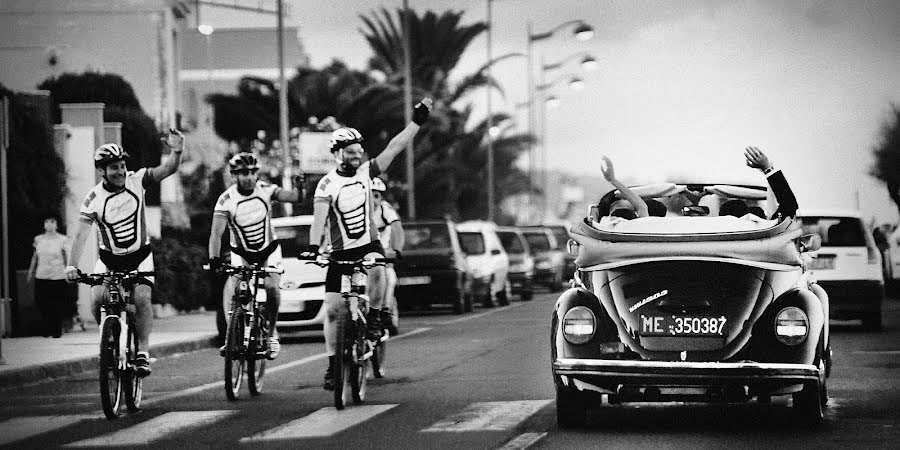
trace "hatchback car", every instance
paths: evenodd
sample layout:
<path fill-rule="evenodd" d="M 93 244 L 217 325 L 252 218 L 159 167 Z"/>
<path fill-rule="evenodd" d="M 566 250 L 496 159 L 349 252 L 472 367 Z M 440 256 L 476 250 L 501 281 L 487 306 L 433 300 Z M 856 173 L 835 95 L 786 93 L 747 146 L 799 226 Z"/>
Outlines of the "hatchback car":
<path fill-rule="evenodd" d="M 322 330 L 326 313 L 323 307 L 325 294 L 325 269 L 298 259 L 299 254 L 307 249 L 313 216 L 309 215 L 273 218 L 272 222 L 282 253 L 284 274 L 282 274 L 280 284 L 281 300 L 277 325 L 280 332 Z"/>
<path fill-rule="evenodd" d="M 838 210 L 801 210 L 797 212 L 805 233 L 816 233 L 821 237 L 822 245 L 820 250 L 811 254 L 813 258 L 809 266 L 818 282 L 829 294 L 831 317 L 837 319 L 861 319 L 863 328 L 870 330 L 877 330 L 881 328 L 882 311 L 882 300 L 884 296 L 884 283 L 881 262 L 881 256 L 872 236 L 867 230 L 859 213 L 854 211 Z"/>
<path fill-rule="evenodd" d="M 605 221 L 589 217 L 572 228 L 570 251 L 577 255 L 576 285 L 559 296 L 551 321 L 551 369 L 556 391 L 557 420 L 560 428 L 584 425 L 587 411 L 599 406 L 615 412 L 615 406 L 601 406 L 601 403 L 680 401 L 727 402 L 769 401 L 772 396 L 791 395 L 794 409 L 802 420 L 814 424 L 821 423 L 828 399 L 827 380 L 831 365 L 828 313 L 828 293 L 816 284 L 807 267 L 808 255 L 818 249 L 821 241 L 817 234 L 804 234 L 798 219 L 768 220 L 749 214 L 742 217 L 694 216 L 710 210 L 697 203 L 705 197 L 753 200 L 766 188 L 696 184 L 680 185 L 669 183 L 658 186 L 658 192 L 640 191 L 643 198 L 677 197 L 667 205 L 668 212 L 683 211 L 682 215 Z"/>
<path fill-rule="evenodd" d="M 521 231 L 517 228 L 513 227 L 497 227 L 497 234 L 509 258 L 509 270 L 508 277 L 510 284 L 511 294 L 520 296 L 522 300 L 531 300 L 533 296 L 533 287 L 534 261 L 531 251 L 525 238 Z"/>
<path fill-rule="evenodd" d="M 523 227 L 522 232 L 531 250 L 535 261 L 534 278 L 534 284 L 544 286 L 553 291 L 561 289 L 566 280 L 564 273 L 565 269 L 565 242 L 558 244 L 553 234 L 549 229 L 542 227 Z"/>
<path fill-rule="evenodd" d="M 428 308 L 433 304 L 451 304 L 455 315 L 472 310 L 472 282 L 467 270 L 466 259 L 459 242 L 455 223 L 448 220 L 425 221 L 407 222 L 403 224 L 405 241 L 402 257 L 395 265 L 397 280 L 395 294 L 399 307 L 419 306 Z"/>
<path fill-rule="evenodd" d="M 496 226 L 493 222 L 473 221 L 468 221 L 457 224 L 457 231 L 461 247 L 466 256 L 467 266 L 473 281 L 473 291 L 475 298 L 481 300 L 485 307 L 492 307 L 495 303 L 508 306 L 511 288 L 508 277 L 509 267 L 509 259 L 496 232 Z"/>
<path fill-rule="evenodd" d="M 558 224 L 551 225 L 545 224 L 544 227 L 550 230 L 554 238 L 554 249 L 559 251 L 563 254 L 564 260 L 563 283 L 566 283 L 573 278 L 576 266 L 575 265 L 575 257 L 569 254 L 566 250 L 566 246 L 569 239 L 568 229 L 568 225 Z"/>

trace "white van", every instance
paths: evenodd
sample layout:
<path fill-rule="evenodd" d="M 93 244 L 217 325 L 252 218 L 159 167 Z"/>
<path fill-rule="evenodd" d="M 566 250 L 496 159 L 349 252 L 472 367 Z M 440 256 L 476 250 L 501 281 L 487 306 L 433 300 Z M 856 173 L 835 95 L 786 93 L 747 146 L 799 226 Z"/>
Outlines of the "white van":
<path fill-rule="evenodd" d="M 797 217 L 801 222 L 804 234 L 817 233 L 821 238 L 821 247 L 818 251 L 809 253 L 813 258 L 809 266 L 819 284 L 828 293 L 830 306 L 830 317 L 837 319 L 861 319 L 863 328 L 876 331 L 881 328 L 882 306 L 884 287 L 880 253 L 871 234 L 865 225 L 859 212 L 844 210 L 808 210 L 802 209 L 797 211 Z"/>
<path fill-rule="evenodd" d="M 297 259 L 300 253 L 308 248 L 309 234 L 313 219 L 312 215 L 299 216 L 274 218 L 272 220 L 282 253 L 284 273 L 281 277 L 280 291 L 281 299 L 277 324 L 279 332 L 322 330 L 326 313 L 324 307 L 326 269 Z"/>
<path fill-rule="evenodd" d="M 473 292 L 476 299 L 480 298 L 486 308 L 494 305 L 495 301 L 501 305 L 508 305 L 511 294 L 511 287 L 508 279 L 509 265 L 509 259 L 496 233 L 496 224 L 484 221 L 469 221 L 456 224 L 457 234 L 461 249 L 466 256 L 466 260 L 470 275 L 473 279 Z"/>

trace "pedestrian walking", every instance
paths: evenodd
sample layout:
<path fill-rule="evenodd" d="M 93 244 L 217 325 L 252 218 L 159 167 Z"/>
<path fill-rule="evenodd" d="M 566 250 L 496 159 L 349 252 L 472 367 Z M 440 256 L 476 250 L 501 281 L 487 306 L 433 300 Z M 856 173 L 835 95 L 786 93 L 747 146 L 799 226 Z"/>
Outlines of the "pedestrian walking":
<path fill-rule="evenodd" d="M 34 240 L 34 252 L 28 272 L 28 280 L 33 283 L 35 300 L 42 317 L 41 324 L 41 334 L 45 337 L 52 336 L 57 339 L 61 336 L 63 320 L 70 318 L 75 314 L 75 304 L 73 290 L 66 280 L 64 269 L 67 256 L 68 238 L 58 231 L 58 221 L 56 217 L 51 215 L 46 217 L 43 223 L 44 232 L 36 236 Z"/>

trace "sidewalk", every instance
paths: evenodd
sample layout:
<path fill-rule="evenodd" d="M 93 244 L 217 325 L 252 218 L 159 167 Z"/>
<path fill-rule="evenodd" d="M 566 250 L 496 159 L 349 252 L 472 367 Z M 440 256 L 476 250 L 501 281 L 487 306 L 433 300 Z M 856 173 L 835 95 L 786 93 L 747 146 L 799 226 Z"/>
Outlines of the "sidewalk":
<path fill-rule="evenodd" d="M 6 365 L 0 365 L 0 390 L 27 383 L 31 383 L 47 379 L 63 377 L 96 369 L 98 364 L 99 330 L 92 322 L 86 325 L 86 332 L 77 327 L 59 338 L 31 337 L 2 339 L 2 355 Z M 158 358 L 177 353 L 212 347 L 217 334 L 214 311 L 201 311 L 184 314 L 178 314 L 155 319 L 150 339 L 150 358 Z"/>

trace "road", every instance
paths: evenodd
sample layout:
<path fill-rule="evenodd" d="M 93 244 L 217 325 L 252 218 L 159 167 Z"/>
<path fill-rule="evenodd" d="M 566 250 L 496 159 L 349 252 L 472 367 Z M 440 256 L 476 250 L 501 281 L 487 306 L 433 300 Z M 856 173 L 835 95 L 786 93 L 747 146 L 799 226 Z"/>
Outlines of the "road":
<path fill-rule="evenodd" d="M 101 416 L 94 373 L 0 392 L 0 446 L 18 448 L 131 446 L 213 448 L 263 445 L 278 448 L 456 448 L 477 449 L 512 448 L 683 447 L 822 447 L 839 446 L 896 448 L 900 434 L 900 299 L 885 300 L 885 329 L 877 333 L 856 332 L 854 322 L 832 323 L 835 364 L 829 383 L 831 400 L 824 425 L 817 429 L 801 428 L 792 419 L 788 403 L 774 400 L 770 405 L 636 404 L 605 407 L 590 417 L 588 429 L 564 432 L 556 427 L 553 385 L 549 373 L 549 318 L 556 295 L 544 292 L 531 301 L 459 316 L 442 313 L 423 313 L 402 319 L 404 333 L 389 342 L 389 377 L 371 381 L 366 403 L 335 412 L 331 406 L 331 395 L 320 387 L 326 359 L 321 339 L 302 338 L 284 339 L 282 354 L 269 367 L 262 396 L 251 398 L 244 390 L 239 401 L 227 402 L 222 385 L 222 361 L 215 348 L 163 358 L 153 364 L 154 375 L 146 380 L 143 411 L 109 422 Z"/>

